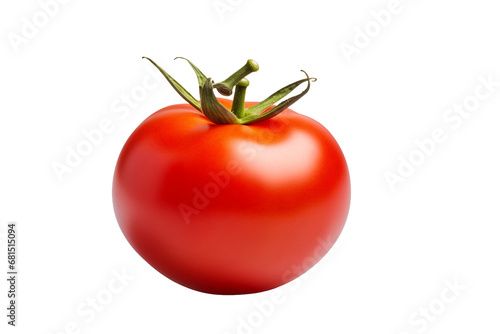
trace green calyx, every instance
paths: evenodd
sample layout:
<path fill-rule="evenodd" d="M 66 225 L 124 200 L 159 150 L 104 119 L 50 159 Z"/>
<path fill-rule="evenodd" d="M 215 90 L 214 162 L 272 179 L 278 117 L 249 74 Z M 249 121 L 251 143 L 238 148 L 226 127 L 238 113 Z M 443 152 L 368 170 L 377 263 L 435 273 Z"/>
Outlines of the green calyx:
<path fill-rule="evenodd" d="M 200 95 L 200 101 L 195 98 L 173 78 L 151 59 L 146 57 L 143 57 L 151 62 L 165 77 L 170 84 L 181 97 L 187 102 L 206 116 L 211 121 L 216 124 L 236 124 L 247 125 L 263 121 L 271 118 L 277 115 L 294 103 L 307 93 L 310 87 L 310 82 L 316 81 L 316 78 L 310 78 L 304 70 L 306 78 L 299 80 L 280 89 L 261 102 L 251 107 L 245 109 L 245 94 L 250 82 L 245 77 L 251 73 L 258 70 L 259 66 L 255 60 L 248 60 L 245 65 L 225 80 L 215 84 L 212 79 L 207 77 L 192 63 L 188 59 L 181 57 L 176 57 L 186 60 L 194 71 L 197 77 Z M 235 89 L 232 107 L 230 111 L 218 101 L 214 93 L 214 87 L 221 95 L 228 96 L 232 95 L 234 89 Z M 307 82 L 307 87 L 302 93 L 287 99 L 274 106 L 275 103 L 281 100 L 304 82 Z"/>

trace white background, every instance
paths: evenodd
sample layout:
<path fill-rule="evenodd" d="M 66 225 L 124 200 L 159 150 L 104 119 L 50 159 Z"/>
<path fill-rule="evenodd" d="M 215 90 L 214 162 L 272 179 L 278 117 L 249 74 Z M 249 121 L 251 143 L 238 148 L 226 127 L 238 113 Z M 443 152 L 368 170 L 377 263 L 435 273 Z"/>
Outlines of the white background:
<path fill-rule="evenodd" d="M 472 103 L 481 77 L 500 82 L 499 7 L 491 0 L 457 1 L 403 0 L 382 28 L 371 13 L 390 8 L 390 0 L 362 1 L 221 0 L 231 9 L 218 13 L 213 0 L 179 1 L 128 0 L 124 1 L 73 0 L 61 5 L 45 23 L 39 1 L 2 1 L 0 8 L 1 35 L 0 90 L 0 183 L 1 259 L 6 272 L 5 232 L 8 221 L 18 222 L 19 244 L 18 328 L 6 326 L 7 281 L 1 279 L 1 333 L 198 333 L 211 334 L 260 333 L 500 333 L 499 209 L 500 189 L 499 129 L 500 87 L 495 87 L 461 123 L 444 120 L 448 109 L 467 101 Z M 334 249 L 309 274 L 274 291 L 244 296 L 215 296 L 192 291 L 165 278 L 143 261 L 126 242 L 115 220 L 111 199 L 111 182 L 116 159 L 127 137 L 144 118 L 166 105 L 182 102 L 165 80 L 158 83 L 120 119 L 114 109 L 125 96 L 137 92 L 153 68 L 141 56 L 152 57 L 189 89 L 196 93 L 196 78 L 186 63 L 173 57 L 186 56 L 217 81 L 225 78 L 251 57 L 260 63 L 260 72 L 251 75 L 247 100 L 257 100 L 302 76 L 301 69 L 318 78 L 308 94 L 291 108 L 323 123 L 340 143 L 349 164 L 352 181 L 352 205 L 346 227 Z M 98 127 L 103 118 L 113 120 L 113 130 L 60 182 L 51 166 L 55 162 L 64 163 L 68 147 L 74 148 L 85 138 L 83 132 Z M 408 160 L 411 155 L 421 163 L 391 190 L 385 176 L 397 172 L 401 157 Z M 422 159 L 415 141 L 429 139 L 437 127 L 447 138 Z M 39 28 L 16 46 L 11 41 L 34 16 Z M 130 276 L 119 292 L 111 293 L 108 286 L 118 271 Z M 97 297 L 107 302 L 99 312 L 90 310 L 89 301 Z M 348 58 L 341 50 L 349 43 L 358 50 Z M 358 33 L 371 28 L 369 42 Z M 447 288 L 451 284 L 460 285 L 455 293 Z"/>

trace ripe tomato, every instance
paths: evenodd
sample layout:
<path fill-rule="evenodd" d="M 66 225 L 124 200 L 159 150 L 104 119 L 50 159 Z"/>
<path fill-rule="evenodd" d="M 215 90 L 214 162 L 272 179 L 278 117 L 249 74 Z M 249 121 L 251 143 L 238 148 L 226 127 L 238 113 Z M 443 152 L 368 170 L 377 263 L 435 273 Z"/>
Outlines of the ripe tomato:
<path fill-rule="evenodd" d="M 329 131 L 312 119 L 287 109 L 275 117 L 250 125 L 231 124 L 217 125 L 208 119 L 190 104 L 168 106 L 151 115 L 134 131 L 125 144 L 118 160 L 113 182 L 113 203 L 119 226 L 132 247 L 155 269 L 177 283 L 199 291 L 218 294 L 241 294 L 259 292 L 274 288 L 293 280 L 309 269 L 323 257 L 333 245 L 341 232 L 347 216 L 350 202 L 350 183 L 347 165 L 341 149 Z M 218 99 L 222 105 L 229 108 L 231 100 Z M 246 102 L 245 108 L 256 104 Z"/>
<path fill-rule="evenodd" d="M 162 274 L 183 285 L 199 291 L 221 294 L 238 294 L 262 291 L 277 287 L 299 276 L 317 262 L 334 243 L 344 226 L 350 202 L 350 184 L 347 166 L 341 150 L 332 135 L 316 121 L 287 109 L 274 118 L 250 126 L 214 124 L 188 104 L 171 106 L 160 110 L 149 117 L 135 130 L 126 143 L 118 160 L 113 185 L 114 207 L 119 224 L 128 241 L 143 258 Z M 321 245 L 325 238 L 328 246 Z"/>

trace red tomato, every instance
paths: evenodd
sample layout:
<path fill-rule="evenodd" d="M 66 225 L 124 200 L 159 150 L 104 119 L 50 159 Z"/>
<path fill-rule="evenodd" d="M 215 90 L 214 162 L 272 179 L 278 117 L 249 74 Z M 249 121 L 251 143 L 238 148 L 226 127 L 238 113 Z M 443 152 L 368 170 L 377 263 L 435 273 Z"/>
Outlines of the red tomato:
<path fill-rule="evenodd" d="M 158 271 L 175 282 L 195 290 L 217 294 L 241 294 L 259 292 L 277 287 L 298 277 L 320 260 L 334 244 L 344 226 L 350 203 L 350 183 L 348 169 L 342 152 L 332 135 L 320 124 L 312 119 L 287 109 L 274 118 L 250 125 L 215 125 L 191 106 L 183 103 L 161 109 L 146 119 L 131 135 L 120 154 L 113 181 L 113 199 L 116 216 L 124 235 L 136 251 Z M 230 107 L 231 101 L 220 98 L 221 103 Z"/>

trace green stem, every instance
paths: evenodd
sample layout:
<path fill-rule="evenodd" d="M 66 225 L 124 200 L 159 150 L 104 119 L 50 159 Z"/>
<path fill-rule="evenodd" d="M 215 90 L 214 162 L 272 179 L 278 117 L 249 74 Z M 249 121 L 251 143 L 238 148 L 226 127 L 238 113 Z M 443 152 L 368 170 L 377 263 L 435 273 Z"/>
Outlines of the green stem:
<path fill-rule="evenodd" d="M 191 106 L 200 111 L 211 121 L 216 124 L 228 124 L 249 125 L 264 121 L 276 116 L 280 113 L 285 110 L 302 97 L 309 91 L 311 82 L 317 81 L 315 78 L 311 78 L 304 72 L 307 78 L 299 80 L 280 89 L 261 102 L 245 109 L 245 101 L 246 89 L 250 83 L 245 76 L 259 69 L 258 64 L 252 60 L 248 60 L 245 66 L 244 66 L 224 81 L 218 84 L 214 85 L 212 79 L 207 77 L 193 64 L 188 59 L 182 58 L 188 61 L 197 76 L 200 90 L 200 101 L 196 100 L 188 91 L 158 65 L 149 58 L 143 57 L 150 61 L 165 77 L 171 85 Z M 231 110 L 224 107 L 217 98 L 214 93 L 215 86 L 226 95 L 232 95 L 232 89 L 236 86 L 235 94 Z M 305 90 L 299 94 L 284 100 L 282 100 L 300 85 L 307 82 L 307 86 Z M 283 101 L 276 105 L 278 101 Z"/>
<path fill-rule="evenodd" d="M 239 124 L 239 119 L 230 111 L 226 108 L 219 102 L 215 96 L 213 89 L 213 82 L 211 78 L 208 78 L 205 83 L 202 89 L 201 94 L 201 106 L 203 114 L 211 121 L 216 124 Z"/>
<path fill-rule="evenodd" d="M 233 100 L 231 111 L 236 117 L 241 118 L 244 116 L 245 108 L 245 100 L 246 90 L 249 85 L 249 80 L 245 78 L 244 78 L 238 82 L 235 89 L 235 94 Z"/>
<path fill-rule="evenodd" d="M 253 72 L 257 71 L 259 69 L 259 65 L 255 60 L 249 59 L 245 65 L 225 80 L 221 82 L 214 85 L 213 87 L 217 89 L 219 93 L 225 96 L 230 96 L 235 85 L 248 75 Z"/>
<path fill-rule="evenodd" d="M 261 103 L 271 100 L 280 99 L 287 95 L 293 88 L 290 91 L 290 86 L 297 86 L 304 82 L 307 82 L 307 86 L 305 90 L 301 93 L 288 99 L 283 101 L 276 106 L 271 108 L 266 111 L 257 114 L 249 112 L 250 108 L 245 111 L 245 117 L 239 120 L 239 124 L 251 124 L 269 119 L 277 115 L 286 109 L 306 94 L 309 90 L 311 81 L 316 81 L 316 78 L 310 78 L 307 73 L 303 71 L 306 75 L 307 79 L 300 80 L 295 83 L 283 88 L 272 95 Z"/>

